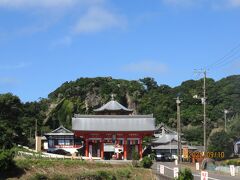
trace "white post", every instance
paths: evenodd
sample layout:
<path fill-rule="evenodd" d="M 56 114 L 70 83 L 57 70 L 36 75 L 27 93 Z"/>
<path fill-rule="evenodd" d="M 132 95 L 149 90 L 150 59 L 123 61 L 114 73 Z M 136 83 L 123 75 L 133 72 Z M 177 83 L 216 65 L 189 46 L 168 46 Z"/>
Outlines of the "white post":
<path fill-rule="evenodd" d="M 196 165 L 196 170 L 199 171 L 199 162 L 197 162 Z"/>
<path fill-rule="evenodd" d="M 174 178 L 178 178 L 178 175 L 179 169 L 180 168 L 176 167 L 173 169 L 174 177 Z"/>
<path fill-rule="evenodd" d="M 164 174 L 164 165 L 160 165 L 160 174 Z"/>
<path fill-rule="evenodd" d="M 234 165 L 230 165 L 230 172 L 231 176 L 235 176 L 235 166 Z"/>

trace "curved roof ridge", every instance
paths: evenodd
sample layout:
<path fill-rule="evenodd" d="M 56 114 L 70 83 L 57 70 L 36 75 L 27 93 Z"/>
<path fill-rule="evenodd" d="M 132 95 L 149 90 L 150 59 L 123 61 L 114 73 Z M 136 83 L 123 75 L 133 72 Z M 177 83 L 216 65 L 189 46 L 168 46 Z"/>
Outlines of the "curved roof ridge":
<path fill-rule="evenodd" d="M 134 110 L 130 109 L 129 109 L 125 107 L 116 101 L 114 100 L 112 100 L 110 101 L 99 108 L 94 110 L 95 112 L 106 111 L 116 111 L 121 110 L 131 112 Z"/>

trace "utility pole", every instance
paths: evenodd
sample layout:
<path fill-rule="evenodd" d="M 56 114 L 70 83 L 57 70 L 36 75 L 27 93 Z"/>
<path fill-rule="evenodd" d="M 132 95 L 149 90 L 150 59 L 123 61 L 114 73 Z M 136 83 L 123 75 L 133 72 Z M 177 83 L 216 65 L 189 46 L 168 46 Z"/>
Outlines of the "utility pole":
<path fill-rule="evenodd" d="M 224 127 L 226 133 L 227 129 L 226 131 L 227 124 L 227 114 L 229 111 L 225 109 L 224 110 L 224 114 L 225 126 Z"/>
<path fill-rule="evenodd" d="M 178 96 L 176 100 L 177 108 L 177 125 L 178 141 L 178 156 L 179 162 L 182 162 L 182 154 L 181 139 L 181 126 L 180 111 L 180 104 L 181 102 Z"/>
<path fill-rule="evenodd" d="M 204 150 L 205 154 L 207 150 L 207 146 L 206 131 L 206 70 L 203 71 L 204 75 L 204 79 L 203 90 L 203 101 L 202 99 L 203 105 L 203 113 L 204 123 L 203 121 L 204 127 Z"/>
<path fill-rule="evenodd" d="M 206 124 L 207 126 L 206 119 L 206 98 L 207 100 L 206 93 L 206 81 L 207 73 L 205 69 L 203 70 L 198 71 L 198 73 L 203 73 L 204 77 L 203 78 L 203 97 L 200 98 L 196 95 L 192 98 L 201 99 L 201 101 L 203 105 L 203 127 L 204 133 L 203 133 L 204 138 L 203 142 L 204 140 L 204 151 L 206 154 L 207 150 L 207 144 L 206 129 Z"/>
<path fill-rule="evenodd" d="M 38 134 L 37 131 L 38 131 L 37 128 L 37 119 L 35 119 L 35 140 Z"/>

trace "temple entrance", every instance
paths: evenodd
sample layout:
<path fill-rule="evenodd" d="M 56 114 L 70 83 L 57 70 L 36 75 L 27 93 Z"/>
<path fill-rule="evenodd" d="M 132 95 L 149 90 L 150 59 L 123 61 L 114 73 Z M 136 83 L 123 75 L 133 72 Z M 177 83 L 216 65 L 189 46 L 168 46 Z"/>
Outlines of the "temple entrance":
<path fill-rule="evenodd" d="M 100 157 L 100 143 L 93 143 L 89 145 L 89 152 L 91 153 L 92 157 Z"/>
<path fill-rule="evenodd" d="M 112 159 L 112 158 L 114 154 L 114 152 L 104 152 L 104 160 L 108 160 Z"/>
<path fill-rule="evenodd" d="M 113 154 L 114 156 L 115 150 L 115 144 L 111 143 L 104 143 L 104 158 L 105 160 L 109 160 L 112 159 Z"/>
<path fill-rule="evenodd" d="M 135 146 L 136 145 L 132 145 L 128 144 L 127 147 L 127 160 L 131 160 L 132 159 L 132 155 L 134 151 L 137 152 Z"/>

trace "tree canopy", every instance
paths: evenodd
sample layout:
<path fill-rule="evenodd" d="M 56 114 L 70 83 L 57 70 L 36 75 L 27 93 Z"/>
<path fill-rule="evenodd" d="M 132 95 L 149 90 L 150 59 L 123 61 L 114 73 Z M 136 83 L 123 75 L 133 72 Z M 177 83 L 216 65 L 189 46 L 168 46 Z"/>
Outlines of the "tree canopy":
<path fill-rule="evenodd" d="M 29 143 L 29 139 L 34 136 L 35 127 L 36 121 L 38 125 L 38 134 L 54 129 L 61 125 L 71 129 L 71 118 L 74 113 L 87 114 L 92 114 L 94 109 L 99 107 L 111 99 L 111 93 L 116 94 L 115 99 L 128 108 L 134 109 L 134 113 L 141 114 L 153 114 L 156 119 L 156 125 L 162 122 L 171 127 L 176 129 L 176 102 L 175 98 L 179 95 L 182 100 L 181 107 L 181 117 L 184 135 L 185 139 L 192 142 L 197 145 L 202 143 L 202 132 L 203 110 L 201 101 L 193 98 L 194 95 L 202 96 L 202 90 L 203 80 L 189 80 L 176 87 L 172 87 L 162 84 L 158 85 L 154 78 L 148 77 L 138 80 L 132 80 L 114 79 L 110 77 L 97 77 L 95 78 L 80 78 L 75 81 L 70 81 L 64 83 L 54 91 L 49 94 L 48 98 L 40 100 L 36 102 L 30 102 L 22 103 L 18 97 L 9 93 L 0 95 L 0 132 L 1 136 L 0 143 L 2 146 L 0 148 L 9 147 L 13 144 L 19 143 L 24 144 Z M 235 75 L 224 78 L 218 81 L 208 78 L 206 83 L 207 85 L 207 115 L 208 135 L 212 128 L 216 128 L 223 127 L 224 123 L 223 114 L 223 110 L 227 109 L 231 112 L 229 116 L 235 116 L 240 113 L 240 75 Z M 234 129 L 240 123 L 236 123 L 228 127 Z M 235 133 L 235 137 L 240 135 Z"/>

